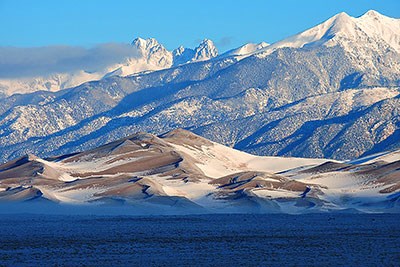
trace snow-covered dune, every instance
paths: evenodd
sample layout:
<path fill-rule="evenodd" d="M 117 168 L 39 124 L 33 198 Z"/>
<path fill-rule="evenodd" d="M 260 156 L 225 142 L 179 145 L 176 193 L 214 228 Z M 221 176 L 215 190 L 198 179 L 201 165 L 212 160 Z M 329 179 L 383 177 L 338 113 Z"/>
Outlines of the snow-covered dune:
<path fill-rule="evenodd" d="M 178 129 L 159 136 L 143 133 L 138 133 L 93 149 L 78 153 L 43 159 L 30 155 L 11 161 L 0 166 L 0 202 L 45 200 L 50 202 L 80 205 L 125 205 L 142 209 L 146 207 L 173 209 L 201 212 L 287 212 L 292 213 L 349 209 L 355 209 L 363 211 L 397 211 L 398 207 L 396 195 L 400 185 L 399 160 L 389 163 L 381 161 L 371 163 L 357 164 L 319 159 L 268 157 L 254 156 L 210 141 L 185 130 Z"/>

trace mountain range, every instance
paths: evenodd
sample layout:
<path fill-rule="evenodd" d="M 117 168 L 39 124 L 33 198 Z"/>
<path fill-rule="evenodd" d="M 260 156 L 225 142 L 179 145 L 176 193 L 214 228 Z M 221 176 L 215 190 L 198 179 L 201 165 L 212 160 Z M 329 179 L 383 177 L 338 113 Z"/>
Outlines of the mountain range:
<path fill-rule="evenodd" d="M 243 212 L 248 213 L 298 213 L 323 212 L 400 212 L 400 195 L 398 191 L 400 187 L 400 150 L 390 153 L 382 153 L 350 162 L 331 161 L 322 159 L 265 157 L 251 155 L 210 141 L 185 130 L 177 129 L 159 136 L 141 132 L 87 151 L 43 159 L 33 155 L 27 155 L 0 165 L 0 204 L 24 203 L 29 205 L 31 211 L 35 204 L 46 204 L 54 208 L 54 204 L 79 206 L 102 207 L 122 207 L 125 213 L 154 214 Z"/>
<path fill-rule="evenodd" d="M 173 51 L 168 51 L 154 39 L 136 39 L 132 44 L 140 52 L 140 56 L 115 65 L 94 78 L 85 79 L 93 81 L 69 88 L 86 80 L 70 84 L 62 82 L 49 87 L 28 84 L 26 90 L 21 87 L 21 94 L 12 94 L 18 86 L 13 85 L 2 91 L 8 96 L 1 99 L 0 114 L 0 161 L 5 162 L 32 152 L 40 158 L 88 150 L 139 131 L 149 132 L 156 135 L 178 128 L 185 128 L 211 140 L 237 149 L 259 155 L 311 158 L 328 158 L 342 161 L 400 148 L 400 20 L 387 17 L 375 11 L 370 11 L 358 18 L 341 13 L 312 28 L 276 43 L 248 44 L 219 55 L 211 40 L 205 40 L 195 49 L 179 48 Z"/>
<path fill-rule="evenodd" d="M 12 78 L 0 78 L 0 96 L 7 96 L 17 93 L 28 93 L 42 90 L 47 91 L 56 91 L 77 86 L 85 82 L 99 80 L 112 76 L 126 76 L 145 71 L 151 71 L 168 68 L 182 64 L 210 59 L 218 55 L 218 51 L 211 40 L 205 39 L 194 49 L 180 47 L 172 51 L 168 51 L 163 45 L 153 38 L 144 39 L 140 38 L 135 38 L 131 45 L 131 55 L 125 57 L 119 61 L 113 61 L 105 66 L 100 66 L 97 68 L 88 70 L 84 69 L 80 69 L 68 72 L 55 72 L 50 74 L 39 76 L 31 76 Z M 40 62 L 36 62 L 40 68 Z"/>
<path fill-rule="evenodd" d="M 169 68 L 185 64 L 213 59 L 214 57 L 243 56 L 249 54 L 268 46 L 264 41 L 258 44 L 249 43 L 235 49 L 230 50 L 218 56 L 218 50 L 212 41 L 208 39 L 204 39 L 198 46 L 193 49 L 181 46 L 171 51 L 168 50 L 154 38 L 143 39 L 141 38 L 135 38 L 131 44 L 132 54 L 131 56 L 124 57 L 122 61 L 115 61 L 109 64 L 105 67 L 101 66 L 93 70 L 80 69 L 68 72 L 55 72 L 50 74 L 39 76 L 26 76 L 10 78 L 0 78 L 0 97 L 3 98 L 15 94 L 24 94 L 39 91 L 50 91 L 54 92 L 65 89 L 77 86 L 86 82 L 99 80 L 113 76 L 119 76 L 123 77 L 135 74 Z M 37 62 L 38 66 L 41 62 Z"/>

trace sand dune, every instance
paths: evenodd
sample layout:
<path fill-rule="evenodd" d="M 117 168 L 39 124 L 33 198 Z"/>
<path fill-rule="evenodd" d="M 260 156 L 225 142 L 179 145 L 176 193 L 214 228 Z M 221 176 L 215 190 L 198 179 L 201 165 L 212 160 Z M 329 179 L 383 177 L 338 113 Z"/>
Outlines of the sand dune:
<path fill-rule="evenodd" d="M 340 162 L 321 159 L 305 159 L 255 156 L 220 145 L 182 129 L 178 129 L 159 136 L 143 133 L 138 133 L 91 150 L 43 159 L 30 154 L 6 163 L 0 166 L 0 202 L 8 203 L 41 199 L 57 203 L 105 205 L 125 205 L 142 209 L 158 207 L 158 210 L 168 208 L 207 212 L 287 212 L 292 213 L 349 209 L 365 211 L 398 211 L 399 203 L 397 193 L 400 188 L 400 161 L 393 160 L 398 153 L 350 162 Z M 383 159 L 393 159 L 391 163 Z"/>

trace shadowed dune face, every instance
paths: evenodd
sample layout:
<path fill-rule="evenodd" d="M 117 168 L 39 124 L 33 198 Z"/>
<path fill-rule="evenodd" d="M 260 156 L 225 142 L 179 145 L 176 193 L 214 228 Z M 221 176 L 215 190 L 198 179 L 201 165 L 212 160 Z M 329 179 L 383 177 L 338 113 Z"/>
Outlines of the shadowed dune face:
<path fill-rule="evenodd" d="M 42 197 L 43 193 L 38 189 L 30 186 L 31 187 L 25 187 L 19 186 L 21 187 L 12 188 L 8 188 L 4 191 L 0 193 L 0 197 L 1 201 L 11 202 L 20 201 L 24 201 L 33 200 Z"/>
<path fill-rule="evenodd" d="M 31 155 L 28 155 L 6 163 L 0 166 L 0 179 L 18 178 L 29 177 L 33 177 L 37 176 L 44 171 L 44 165 L 40 163 L 35 161 L 36 157 Z"/>
<path fill-rule="evenodd" d="M 325 173 L 335 171 L 344 170 L 348 168 L 352 167 L 352 165 L 343 163 L 331 162 L 327 162 L 318 166 L 302 171 L 304 173 Z"/>
<path fill-rule="evenodd" d="M 391 211 L 399 209 L 392 196 L 400 189 L 400 161 L 387 162 L 380 160 L 359 164 L 328 161 L 287 158 L 262 157 L 249 155 L 214 143 L 185 130 L 179 129 L 159 136 L 143 133 L 138 133 L 91 150 L 45 159 L 30 155 L 8 162 L 0 166 L 0 202 L 14 202 L 38 200 L 49 200 L 53 202 L 77 204 L 92 203 L 103 205 L 128 205 L 140 208 L 157 205 L 163 208 L 171 206 L 210 212 L 216 211 L 249 212 L 295 212 L 312 210 L 353 209 L 356 204 L 362 209 L 370 210 L 378 202 L 380 210 L 390 205 Z M 276 169 L 275 165 L 284 166 L 286 163 L 294 168 L 284 171 L 269 171 L 269 168 Z"/>
<path fill-rule="evenodd" d="M 365 185 L 369 185 L 375 187 L 383 187 L 378 193 L 392 193 L 400 189 L 400 160 L 389 163 L 381 160 L 377 160 L 379 161 L 363 164 L 349 164 L 329 162 L 320 165 L 300 172 L 306 174 L 313 174 L 313 175 L 325 173 L 325 174 L 334 173 L 349 173 L 349 175 L 354 176 L 357 180 L 362 180 Z"/>
<path fill-rule="evenodd" d="M 400 190 L 400 161 L 395 162 L 384 165 L 380 168 L 378 168 L 373 170 L 369 173 L 366 174 L 373 177 L 378 177 L 378 179 L 374 179 L 371 183 L 377 185 L 384 186 L 386 187 L 378 192 L 383 193 L 393 193 L 399 190 Z"/>
<path fill-rule="evenodd" d="M 47 165 L 39 160 L 40 159 L 32 155 L 28 155 L 14 161 L 0 166 L 0 187 L 6 188 L 11 187 L 11 188 L 16 187 L 24 186 L 47 185 L 45 186 L 57 185 L 60 183 L 59 179 L 62 175 L 61 172 L 52 167 Z"/>
<path fill-rule="evenodd" d="M 70 201 L 77 197 L 82 201 L 91 201 L 108 198 L 133 199 L 144 199 L 159 196 L 168 197 L 168 194 L 164 192 L 162 184 L 148 177 L 156 176 L 163 180 L 177 181 L 179 183 L 194 183 L 204 180 L 210 180 L 196 165 L 196 160 L 185 154 L 178 151 L 164 139 L 147 133 L 139 133 L 93 149 L 79 153 L 51 158 L 47 161 L 31 155 L 9 162 L 0 166 L 0 185 L 5 191 L 0 196 L 0 200 L 8 201 L 14 193 L 15 200 L 29 198 L 17 196 L 22 194 L 20 186 L 42 188 L 43 192 L 41 196 L 46 197 L 54 201 Z M 174 135 L 174 140 L 192 145 L 198 145 L 192 140 L 201 139 L 190 133 L 179 137 Z M 78 194 L 88 192 L 84 198 Z"/>
<path fill-rule="evenodd" d="M 159 173 L 164 171 L 162 170 L 168 170 L 176 168 L 183 159 L 177 154 L 172 152 L 173 153 L 154 153 L 154 155 L 146 155 L 146 157 L 141 158 L 134 162 L 130 162 L 126 163 L 100 171 L 92 171 L 81 173 L 73 173 L 72 176 L 75 177 L 86 178 L 86 177 L 102 175 L 113 175 L 123 173 L 148 172 L 154 174 Z M 120 161 L 126 160 L 128 158 L 121 158 Z"/>
<path fill-rule="evenodd" d="M 77 172 L 70 175 L 76 177 L 86 177 L 104 175 L 114 175 L 120 173 L 128 173 L 145 172 L 153 174 L 162 174 L 170 172 L 183 173 L 191 174 L 195 176 L 203 176 L 202 172 L 194 166 L 195 160 L 191 159 L 189 155 L 184 155 L 180 152 L 175 150 L 169 143 L 160 138 L 150 134 L 143 133 L 139 133 L 120 140 L 119 140 L 89 151 L 83 152 L 61 160 L 60 162 L 65 163 L 90 162 L 103 159 L 103 168 L 89 171 L 85 168 L 83 172 Z M 185 143 L 189 143 L 188 139 L 183 138 L 179 139 Z M 190 170 L 185 171 L 186 167 Z"/>
<path fill-rule="evenodd" d="M 314 187 L 316 190 L 319 186 L 291 180 L 281 175 L 272 174 L 268 173 L 256 172 L 244 172 L 241 173 L 230 175 L 217 179 L 211 181 L 208 183 L 218 185 L 219 190 L 215 193 L 218 198 L 223 198 L 241 195 L 245 192 L 249 192 L 253 190 L 262 191 L 260 190 L 275 191 L 291 191 L 299 195 L 304 192 L 309 188 Z"/>

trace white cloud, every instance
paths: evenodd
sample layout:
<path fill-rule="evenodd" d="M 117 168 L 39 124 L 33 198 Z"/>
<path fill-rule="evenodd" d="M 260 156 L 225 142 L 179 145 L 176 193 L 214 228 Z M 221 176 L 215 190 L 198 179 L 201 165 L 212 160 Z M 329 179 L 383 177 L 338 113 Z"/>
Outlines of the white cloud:
<path fill-rule="evenodd" d="M 125 58 L 129 57 L 133 58 L 138 56 L 138 51 L 132 46 L 128 44 L 109 43 L 99 45 L 92 48 L 88 48 L 69 46 L 55 46 L 28 48 L 14 47 L 0 47 L 0 78 L 14 78 L 38 76 L 43 76 L 60 72 L 67 72 L 77 70 L 93 71 L 102 69 L 111 64 L 120 62 Z"/>

